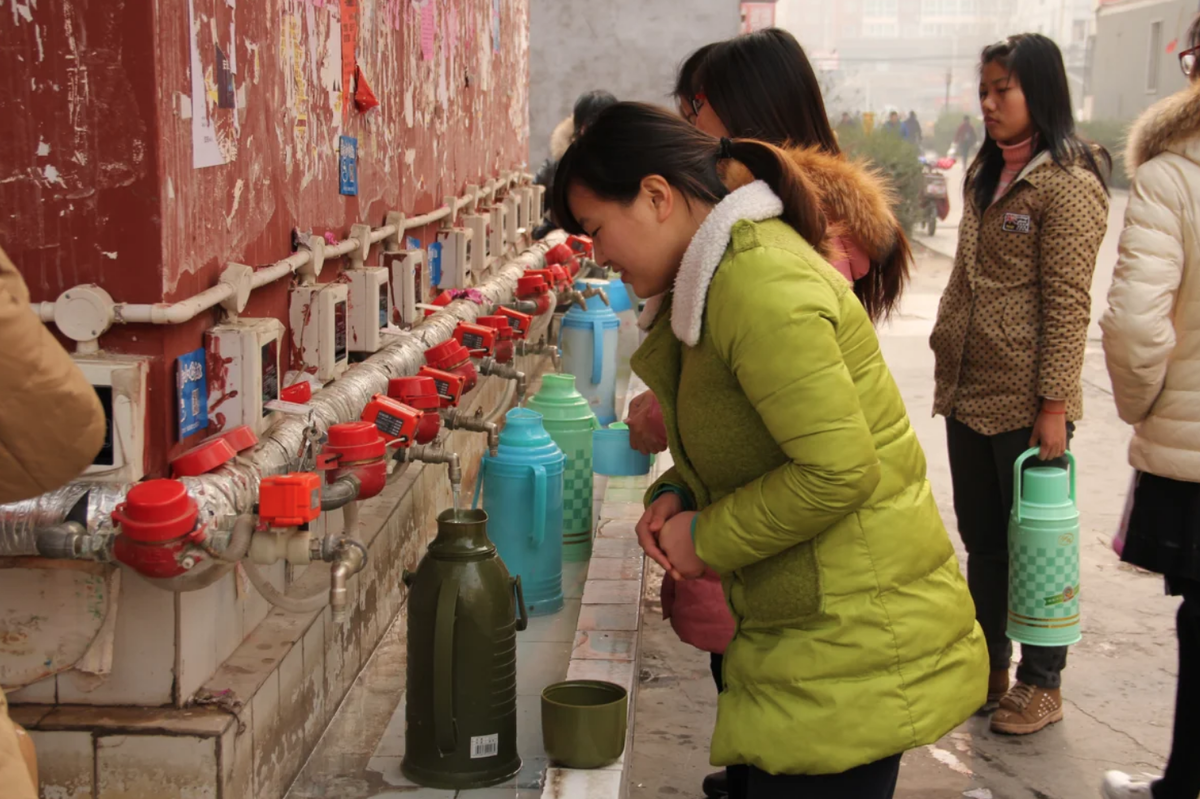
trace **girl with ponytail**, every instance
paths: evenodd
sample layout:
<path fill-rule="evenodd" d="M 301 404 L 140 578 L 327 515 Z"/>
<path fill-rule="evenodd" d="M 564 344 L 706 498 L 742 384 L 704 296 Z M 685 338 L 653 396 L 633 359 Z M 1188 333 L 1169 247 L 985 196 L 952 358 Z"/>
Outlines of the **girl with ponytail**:
<path fill-rule="evenodd" d="M 594 238 L 596 259 L 618 270 L 639 296 L 660 297 L 642 315 L 649 332 L 632 365 L 660 401 L 674 466 L 651 488 L 636 532 L 642 547 L 678 581 L 697 580 L 710 571 L 720 574 L 737 630 L 725 653 L 718 719 L 711 750 L 714 765 L 747 765 L 744 795 L 754 799 L 776 796 L 891 798 L 903 751 L 937 741 L 983 705 L 987 679 L 986 651 L 957 561 L 925 477 L 924 457 L 884 360 L 870 319 L 847 281 L 827 262 L 828 224 L 811 184 L 783 150 L 760 141 L 713 138 L 664 111 L 640 104 L 620 103 L 606 110 L 561 158 L 553 185 L 552 210 L 559 226 Z M 748 172 L 752 181 L 731 192 L 720 176 L 735 166 Z"/>

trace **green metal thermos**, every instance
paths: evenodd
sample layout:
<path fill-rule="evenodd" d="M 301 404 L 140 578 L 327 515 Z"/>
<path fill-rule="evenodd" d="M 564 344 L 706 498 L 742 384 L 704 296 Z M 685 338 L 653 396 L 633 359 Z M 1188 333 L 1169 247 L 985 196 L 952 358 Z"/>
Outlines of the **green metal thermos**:
<path fill-rule="evenodd" d="M 1008 532 L 1009 556 L 1008 637 L 1023 644 L 1042 646 L 1065 646 L 1077 643 L 1081 640 L 1080 606 L 1080 518 L 1076 503 L 1076 461 L 1068 451 L 1069 470 L 1056 466 L 1040 466 L 1023 469 L 1024 463 L 1039 452 L 1035 447 L 1019 457 L 1014 467 L 1014 497 Z"/>
<path fill-rule="evenodd" d="M 593 509 L 593 433 L 600 425 L 588 402 L 576 388 L 574 374 L 548 374 L 543 377 L 540 391 L 527 402 L 527 407 L 543 415 L 543 427 L 565 455 L 563 506 L 563 561 L 568 562 L 588 561 L 592 553 Z"/>
<path fill-rule="evenodd" d="M 404 581 L 409 586 L 407 645 L 406 722 L 405 753 L 400 769 L 406 778 L 424 787 L 449 790 L 472 789 L 495 785 L 516 776 L 521 767 L 516 735 L 516 631 L 525 629 L 528 622 L 519 578 L 511 577 L 487 535 L 487 514 L 482 510 L 446 510 L 437 518 L 438 532 L 415 573 L 404 572 Z"/>

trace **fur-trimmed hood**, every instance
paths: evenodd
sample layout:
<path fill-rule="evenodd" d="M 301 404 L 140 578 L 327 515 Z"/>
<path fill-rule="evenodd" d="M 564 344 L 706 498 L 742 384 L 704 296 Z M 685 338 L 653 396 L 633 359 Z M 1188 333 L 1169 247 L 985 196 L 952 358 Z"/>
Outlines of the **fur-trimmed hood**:
<path fill-rule="evenodd" d="M 830 155 L 815 147 L 790 147 L 785 149 L 819 195 L 819 202 L 830 224 L 829 235 L 848 235 L 854 239 L 874 264 L 885 262 L 895 251 L 903 231 L 892 209 L 896 202 L 895 193 L 886 178 L 876 170 L 842 156 Z M 734 160 L 723 177 L 726 184 L 732 190 L 745 185 L 755 179 L 744 166 Z"/>
<path fill-rule="evenodd" d="M 552 161 L 557 162 L 561 159 L 572 142 L 574 131 L 574 122 L 572 116 L 568 116 L 557 125 L 550 136 L 550 157 Z"/>
<path fill-rule="evenodd" d="M 1131 129 L 1128 138 L 1126 150 L 1126 168 L 1131 178 L 1140 166 L 1164 152 L 1173 152 L 1200 164 L 1200 83 L 1193 83 L 1183 90 L 1157 103 L 1144 112 Z"/>

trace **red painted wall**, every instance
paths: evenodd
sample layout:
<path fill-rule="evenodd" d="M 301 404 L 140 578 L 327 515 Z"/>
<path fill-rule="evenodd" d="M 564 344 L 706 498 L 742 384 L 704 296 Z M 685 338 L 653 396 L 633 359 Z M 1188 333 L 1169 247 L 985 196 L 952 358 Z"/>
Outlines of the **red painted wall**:
<path fill-rule="evenodd" d="M 443 197 L 525 164 L 528 150 L 528 0 L 498 0 L 499 36 L 493 39 L 493 0 L 232 0 L 158 0 L 152 2 L 39 2 L 9 0 L 0 12 L 0 195 L 0 244 L 23 272 L 35 300 L 50 300 L 77 283 L 98 282 L 119 302 L 174 302 L 211 286 L 228 261 L 264 266 L 289 254 L 292 228 L 344 237 L 356 221 L 380 226 L 389 209 L 417 215 L 440 205 Z M 174 402 L 174 359 L 203 344 L 203 332 L 219 319 L 216 310 L 179 327 L 117 326 L 100 341 L 105 350 L 153 355 L 149 431 L 151 471 L 161 473 L 170 454 L 195 441 L 177 442 Z M 244 315 L 288 318 L 288 280 L 256 291 Z M 343 134 L 358 141 L 358 196 L 339 194 L 338 143 Z M 348 105 L 342 74 L 357 63 L 381 105 L 364 114 Z M 321 280 L 335 280 L 340 263 L 328 261 Z M 217 164 L 195 168 L 196 152 Z M 345 58 L 343 42 L 354 42 L 354 59 Z M 427 244 L 433 231 L 411 232 Z"/>

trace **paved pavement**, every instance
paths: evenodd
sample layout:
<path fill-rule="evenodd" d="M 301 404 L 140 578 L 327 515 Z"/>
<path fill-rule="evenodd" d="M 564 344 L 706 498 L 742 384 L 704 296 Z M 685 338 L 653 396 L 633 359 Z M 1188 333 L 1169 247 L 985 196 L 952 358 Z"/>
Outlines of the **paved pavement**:
<path fill-rule="evenodd" d="M 1095 799 L 1101 774 L 1110 768 L 1156 773 L 1168 752 L 1177 659 L 1172 625 L 1177 601 L 1164 596 L 1160 579 L 1122 566 L 1110 550 L 1110 541 L 1121 514 L 1131 474 L 1125 460 L 1129 431 L 1116 415 L 1095 325 L 1084 370 L 1086 419 L 1080 424 L 1074 447 L 1080 463 L 1079 491 L 1083 531 L 1084 640 L 1073 648 L 1064 680 L 1066 720 L 1035 736 L 1018 738 L 992 735 L 984 717 L 973 718 L 939 744 L 906 755 L 897 795 L 903 799 L 949 799 L 964 796 L 974 799 Z M 715 711 L 715 695 L 706 655 L 679 643 L 661 617 L 656 574 L 647 580 L 641 680 L 630 796 L 634 799 L 699 795 L 700 779 L 709 771 L 707 746 Z M 945 522 L 958 546 L 942 420 L 931 418 L 933 358 L 926 345 L 956 243 L 956 228 L 947 225 L 931 242 L 917 236 L 921 251 L 913 282 L 898 318 L 880 332 L 882 345 L 929 461 L 929 474 Z M 1116 238 L 1125 197 L 1115 196 L 1114 223 L 1099 259 L 1093 293 L 1095 309 L 1102 309 L 1116 256 Z"/>

